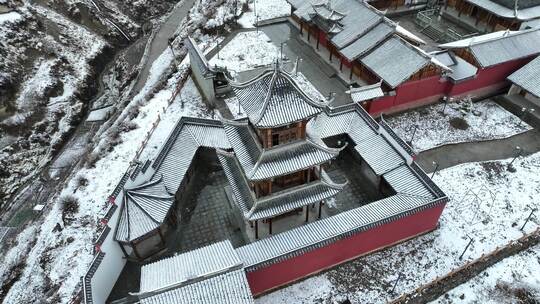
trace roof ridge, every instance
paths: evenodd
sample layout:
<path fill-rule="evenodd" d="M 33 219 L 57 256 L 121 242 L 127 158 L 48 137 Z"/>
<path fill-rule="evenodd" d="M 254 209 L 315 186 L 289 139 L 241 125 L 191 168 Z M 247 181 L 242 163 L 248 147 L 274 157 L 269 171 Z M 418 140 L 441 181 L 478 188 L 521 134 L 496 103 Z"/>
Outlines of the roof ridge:
<path fill-rule="evenodd" d="M 490 42 L 499 40 L 505 38 L 513 37 L 525 34 L 536 31 L 540 31 L 540 28 L 530 28 L 532 29 L 516 30 L 518 31 L 503 30 L 499 32 L 507 32 L 506 36 L 505 33 L 501 36 L 494 37 L 483 40 L 477 42 L 474 42 L 474 37 L 475 38 L 483 35 L 475 36 L 471 37 L 471 42 L 475 43 L 470 43 L 469 46 L 479 45 Z M 491 33 L 486 33 L 488 34 L 483 34 L 485 35 L 489 35 Z"/>
<path fill-rule="evenodd" d="M 126 194 L 130 199 L 131 197 L 131 202 L 134 204 L 146 215 L 154 222 L 159 225 L 161 223 L 151 215 L 138 203 L 137 202 L 128 191 Z"/>

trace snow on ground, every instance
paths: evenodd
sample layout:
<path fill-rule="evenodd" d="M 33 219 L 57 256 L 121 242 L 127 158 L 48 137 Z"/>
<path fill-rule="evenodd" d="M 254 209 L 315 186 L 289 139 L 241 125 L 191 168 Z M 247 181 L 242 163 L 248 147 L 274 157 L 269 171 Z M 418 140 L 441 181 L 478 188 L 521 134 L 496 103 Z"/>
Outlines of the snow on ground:
<path fill-rule="evenodd" d="M 213 66 L 215 65 L 226 68 L 235 74 L 243 71 L 255 69 L 272 63 L 279 55 L 279 50 L 271 41 L 269 37 L 262 31 L 251 31 L 247 32 L 240 32 L 228 43 L 214 57 L 210 59 L 209 64 Z"/>
<path fill-rule="evenodd" d="M 459 286 L 452 290 L 432 303 L 448 304 L 453 303 L 473 303 L 496 304 L 525 303 L 537 303 L 540 298 L 540 277 L 539 273 L 540 265 L 540 246 L 537 245 L 516 255 L 507 258 L 487 269 L 469 281 Z"/>
<path fill-rule="evenodd" d="M 201 96 L 193 80 L 189 77 L 183 88 L 176 98 L 174 102 L 168 107 L 166 112 L 160 116 L 161 118 L 160 122 L 139 158 L 140 160 L 150 159 L 156 156 L 163 143 L 165 142 L 176 124 L 182 116 L 186 116 L 206 118 L 210 118 L 211 114 L 204 104 Z M 173 90 L 166 89 L 159 92 L 156 96 L 163 95 L 167 98 L 171 96 Z"/>
<path fill-rule="evenodd" d="M 419 152 L 443 145 L 448 144 L 505 138 L 531 129 L 531 127 L 509 112 L 490 100 L 485 100 L 471 104 L 467 102 L 449 103 L 442 115 L 444 104 L 436 104 L 420 109 L 411 111 L 387 118 L 388 124 L 395 130 L 398 135 L 407 141 L 411 140 L 416 124 L 417 128 L 412 143 L 413 148 Z"/>
<path fill-rule="evenodd" d="M 249 3 L 249 7 L 248 11 L 244 12 L 238 22 L 242 27 L 247 28 L 253 28 L 257 20 L 259 23 L 270 20 L 283 17 L 288 17 L 291 12 L 291 7 L 289 3 L 285 0 L 254 0 L 253 2 Z"/>
<path fill-rule="evenodd" d="M 312 303 L 314 299 L 320 298 L 328 300 L 346 296 L 354 303 L 383 303 L 447 273 L 471 260 L 494 250 L 523 235 L 519 229 L 532 208 L 537 206 L 537 199 L 540 194 L 540 153 L 526 157 L 517 159 L 513 165 L 517 170 L 513 173 L 507 170 L 507 165 L 511 160 L 494 161 L 464 164 L 443 170 L 435 175 L 434 180 L 450 198 L 440 220 L 440 227 L 435 231 L 395 246 L 339 266 L 315 278 L 331 281 L 330 293 L 328 286 L 320 290 L 318 285 L 306 280 L 259 298 L 256 303 L 290 303 L 290 294 L 296 291 L 301 291 L 299 303 Z M 535 217 L 525 227 L 524 232 L 531 232 L 539 226 L 540 218 Z M 403 278 L 398 282 L 395 295 L 389 293 L 399 272 Z M 469 241 L 470 236 L 473 240 L 472 244 L 464 255 L 463 260 L 458 259 Z"/>
<path fill-rule="evenodd" d="M 13 22 L 18 20 L 22 17 L 21 16 L 18 12 L 13 11 L 11 12 L 0 14 L 0 24 L 4 23 L 5 22 Z"/>

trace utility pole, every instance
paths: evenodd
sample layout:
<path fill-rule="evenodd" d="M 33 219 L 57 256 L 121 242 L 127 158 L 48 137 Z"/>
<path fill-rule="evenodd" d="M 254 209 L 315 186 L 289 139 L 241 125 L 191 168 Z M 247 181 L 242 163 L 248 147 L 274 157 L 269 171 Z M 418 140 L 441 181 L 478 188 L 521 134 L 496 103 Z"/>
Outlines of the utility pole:
<path fill-rule="evenodd" d="M 435 168 L 433 173 L 432 174 L 431 179 L 433 179 L 439 167 L 439 165 L 436 161 L 432 161 L 434 162 L 431 164 L 433 164 Z"/>
<path fill-rule="evenodd" d="M 528 222 L 531 218 L 533 215 L 533 213 L 537 210 L 533 208 L 531 211 L 531 212 L 520 229 L 520 231 L 524 231 L 523 230 Z"/>
<path fill-rule="evenodd" d="M 473 238 L 468 237 L 470 238 L 470 239 L 469 243 L 466 246 L 462 253 L 459 257 L 460 261 L 461 260 L 463 256 L 469 247 L 472 243 L 473 242 Z"/>
<path fill-rule="evenodd" d="M 516 169 L 513 166 L 514 161 L 521 155 L 521 152 L 522 150 L 520 146 L 516 146 L 514 150 L 516 153 L 514 157 L 511 162 L 507 165 L 507 170 L 511 172 L 515 172 Z"/>

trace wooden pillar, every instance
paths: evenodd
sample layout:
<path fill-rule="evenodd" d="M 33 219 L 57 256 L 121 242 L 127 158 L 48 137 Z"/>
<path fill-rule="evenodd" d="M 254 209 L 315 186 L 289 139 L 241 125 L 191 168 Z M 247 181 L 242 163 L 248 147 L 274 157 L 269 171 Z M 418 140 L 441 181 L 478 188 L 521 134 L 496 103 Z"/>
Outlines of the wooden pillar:
<path fill-rule="evenodd" d="M 305 216 L 306 215 L 305 220 L 306 224 L 308 222 L 309 214 L 309 207 L 310 206 L 306 205 L 306 212 Z"/>
<path fill-rule="evenodd" d="M 307 183 L 309 183 L 311 178 L 311 168 L 308 169 L 307 178 Z"/>
<path fill-rule="evenodd" d="M 339 70 L 342 71 L 343 63 L 343 59 L 340 60 L 340 65 Z"/>
<path fill-rule="evenodd" d="M 255 238 L 258 239 L 258 220 L 256 220 L 255 223 Z"/>
<path fill-rule="evenodd" d="M 159 228 L 157 230 L 161 240 L 162 245 L 165 245 L 165 241 L 163 235 L 161 231 L 161 227 L 157 227 Z"/>
<path fill-rule="evenodd" d="M 332 62 L 332 56 L 333 54 L 331 46 L 329 49 L 330 53 L 329 57 L 329 61 Z"/>
<path fill-rule="evenodd" d="M 269 183 L 268 189 L 269 187 L 269 191 L 268 195 L 272 194 L 272 185 L 273 183 L 271 179 L 268 183 Z"/>
<path fill-rule="evenodd" d="M 122 243 L 118 242 L 120 243 L 118 243 L 123 253 L 125 258 L 127 259 L 129 257 L 126 250 L 125 249 Z"/>
<path fill-rule="evenodd" d="M 271 236 L 272 232 L 272 218 L 270 218 L 269 221 L 269 233 Z"/>
<path fill-rule="evenodd" d="M 479 14 L 478 12 L 475 17 L 475 26 L 478 25 L 479 21 L 480 21 Z"/>
<path fill-rule="evenodd" d="M 349 76 L 350 80 L 352 80 L 352 76 L 354 67 L 354 62 L 350 69 L 350 75 Z"/>
<path fill-rule="evenodd" d="M 130 245 L 132 248 L 134 253 L 137 258 L 137 259 L 142 260 L 142 259 L 137 250 L 135 243 L 131 242 L 130 241 Z"/>
<path fill-rule="evenodd" d="M 300 22 L 300 35 L 303 36 L 303 22 Z"/>
<path fill-rule="evenodd" d="M 456 5 L 456 6 L 458 10 L 458 17 L 460 17 L 461 16 L 464 4 L 461 0 L 457 0 L 459 1 L 459 5 Z"/>
<path fill-rule="evenodd" d="M 318 30 L 317 33 L 317 38 L 316 49 L 319 50 L 320 38 L 320 30 Z"/>
<path fill-rule="evenodd" d="M 319 203 L 318 218 L 321 219 L 322 211 L 322 206 L 323 202 L 321 200 Z"/>
<path fill-rule="evenodd" d="M 309 42 L 310 40 L 311 33 L 311 29 L 308 25 L 307 31 L 308 35 L 307 41 Z"/>

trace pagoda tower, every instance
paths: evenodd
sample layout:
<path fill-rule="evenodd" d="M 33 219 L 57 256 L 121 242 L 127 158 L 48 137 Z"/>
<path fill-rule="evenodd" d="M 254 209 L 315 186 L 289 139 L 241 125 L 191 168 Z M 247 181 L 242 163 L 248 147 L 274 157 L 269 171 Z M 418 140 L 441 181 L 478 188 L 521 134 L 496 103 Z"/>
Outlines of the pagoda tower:
<path fill-rule="evenodd" d="M 230 85 L 248 117 L 233 121 L 223 120 L 224 129 L 233 151 L 218 150 L 218 157 L 223 167 L 231 187 L 234 204 L 240 209 L 244 218 L 255 230 L 255 238 L 258 238 L 258 222 L 262 220 L 269 224 L 269 233 L 272 234 L 272 219 L 299 213 L 305 208 L 307 222 L 309 212 L 308 207 L 318 205 L 320 218 L 322 204 L 340 192 L 346 184 L 335 184 L 326 173 L 323 165 L 337 157 L 344 147 L 336 148 L 328 147 L 321 139 L 307 134 L 306 127 L 309 120 L 322 112 L 323 108 L 328 105 L 328 101 L 317 101 L 312 99 L 299 87 L 290 74 L 285 71 L 276 63 L 275 68 L 267 70 L 258 76 L 244 83 Z"/>

